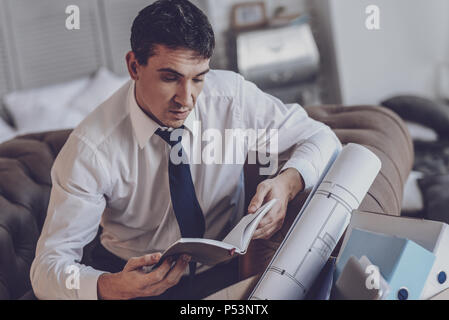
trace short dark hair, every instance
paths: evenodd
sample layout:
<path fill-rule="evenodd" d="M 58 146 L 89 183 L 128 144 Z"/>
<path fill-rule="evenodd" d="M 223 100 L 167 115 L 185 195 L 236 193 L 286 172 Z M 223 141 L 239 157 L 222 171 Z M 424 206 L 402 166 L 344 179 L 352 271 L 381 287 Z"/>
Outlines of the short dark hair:
<path fill-rule="evenodd" d="M 140 11 L 133 23 L 131 30 L 131 48 L 135 55 L 137 60 L 140 65 L 146 65 L 149 58 L 157 53 L 154 50 L 155 45 L 163 45 L 173 49 L 183 48 L 195 51 L 199 57 L 207 59 L 212 56 L 215 45 L 215 36 L 211 25 L 206 15 L 197 7 L 187 0 L 158 0 Z"/>

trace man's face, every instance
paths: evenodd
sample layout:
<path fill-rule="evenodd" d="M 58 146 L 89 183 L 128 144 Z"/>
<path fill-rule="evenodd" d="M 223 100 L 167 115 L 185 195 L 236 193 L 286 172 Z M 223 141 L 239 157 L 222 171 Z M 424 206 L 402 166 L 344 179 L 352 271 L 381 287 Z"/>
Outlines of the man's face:
<path fill-rule="evenodd" d="M 177 128 L 183 125 L 185 120 L 193 109 L 196 103 L 197 98 L 203 89 L 205 75 L 209 70 L 209 63 L 210 59 L 205 59 L 196 55 L 195 52 L 187 49 L 170 49 L 159 44 L 155 49 L 156 54 L 149 58 L 146 66 L 139 65 L 132 52 L 127 53 L 127 58 L 128 68 L 131 76 L 135 81 L 136 85 L 136 89 L 135 93 L 137 102 L 147 115 L 160 124 L 168 127 Z"/>

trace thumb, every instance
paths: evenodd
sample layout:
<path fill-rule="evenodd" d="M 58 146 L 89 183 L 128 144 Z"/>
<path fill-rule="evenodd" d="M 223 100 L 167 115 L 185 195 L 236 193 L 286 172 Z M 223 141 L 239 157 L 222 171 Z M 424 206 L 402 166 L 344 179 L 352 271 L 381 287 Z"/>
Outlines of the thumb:
<path fill-rule="evenodd" d="M 270 191 L 270 187 L 266 184 L 262 182 L 262 183 L 258 185 L 256 193 L 252 199 L 249 205 L 248 210 L 249 213 L 255 213 L 260 207 L 263 203 L 264 200 L 266 196 L 269 192 Z"/>
<path fill-rule="evenodd" d="M 149 254 L 139 257 L 137 257 L 129 259 L 123 270 L 124 271 L 132 271 L 140 268 L 145 266 L 149 266 L 153 265 L 158 262 L 161 257 L 161 253 L 152 253 L 154 254 Z"/>

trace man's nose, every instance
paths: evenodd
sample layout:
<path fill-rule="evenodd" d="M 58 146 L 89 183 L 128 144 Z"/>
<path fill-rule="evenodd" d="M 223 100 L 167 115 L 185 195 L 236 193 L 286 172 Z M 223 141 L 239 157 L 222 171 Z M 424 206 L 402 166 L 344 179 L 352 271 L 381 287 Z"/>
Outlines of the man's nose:
<path fill-rule="evenodd" d="M 194 103 L 193 92 L 192 88 L 187 82 L 186 84 L 180 85 L 178 88 L 175 98 L 175 102 L 183 106 L 188 106 L 186 107 L 192 108 Z"/>

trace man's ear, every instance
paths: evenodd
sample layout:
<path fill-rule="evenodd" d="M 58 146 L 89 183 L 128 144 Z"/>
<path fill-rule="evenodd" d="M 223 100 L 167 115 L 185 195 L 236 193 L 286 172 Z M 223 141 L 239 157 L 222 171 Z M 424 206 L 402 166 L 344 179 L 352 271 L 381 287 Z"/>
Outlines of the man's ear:
<path fill-rule="evenodd" d="M 134 52 L 130 51 L 126 54 L 126 59 L 129 75 L 130 73 L 130 77 L 134 80 L 138 80 L 138 63 L 135 57 L 135 56 Z"/>

